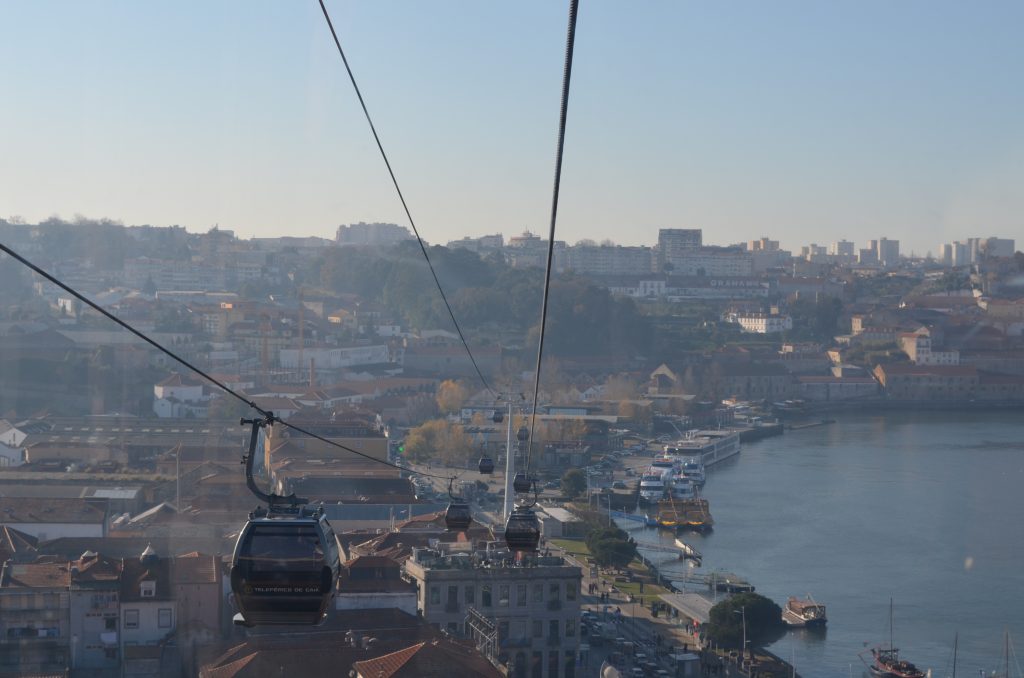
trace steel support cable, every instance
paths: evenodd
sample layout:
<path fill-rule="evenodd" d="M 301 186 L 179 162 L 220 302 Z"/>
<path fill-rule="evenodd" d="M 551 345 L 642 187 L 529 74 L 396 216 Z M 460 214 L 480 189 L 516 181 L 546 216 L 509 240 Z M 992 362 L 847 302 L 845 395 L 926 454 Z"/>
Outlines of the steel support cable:
<path fill-rule="evenodd" d="M 560 186 L 567 115 L 578 8 L 578 0 L 570 0 L 561 99 L 558 137 L 547 253 L 543 291 L 540 326 L 533 398 L 533 406 L 526 464 L 526 472 L 530 471 L 537 413 L 540 380 L 552 267 Z"/>
<path fill-rule="evenodd" d="M 388 157 L 385 151 L 346 56 L 325 4 L 324 0 L 319 0 L 320 7 L 361 107 L 405 213 L 416 238 L 424 258 L 450 317 L 477 375 L 484 387 L 493 397 L 498 397 L 482 373 L 472 352 L 439 280 L 423 240 L 412 216 Z"/>
<path fill-rule="evenodd" d="M 279 423 L 288 428 L 348 452 L 386 466 L 417 475 L 448 480 L 453 477 L 416 471 L 366 454 L 275 417 L 272 412 L 261 408 L 252 401 L 229 387 L 203 370 L 167 348 L 126 322 L 114 315 L 62 281 L 33 263 L 0 241 L 0 250 L 48 281 L 59 287 L 89 307 L 166 355 L 209 382 L 225 393 L 241 401 L 272 423 Z"/>

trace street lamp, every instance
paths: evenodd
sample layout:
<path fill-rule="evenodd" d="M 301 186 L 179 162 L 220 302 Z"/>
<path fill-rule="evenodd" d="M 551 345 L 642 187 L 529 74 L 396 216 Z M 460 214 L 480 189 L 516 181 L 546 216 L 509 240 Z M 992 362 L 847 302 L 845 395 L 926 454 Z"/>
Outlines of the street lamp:
<path fill-rule="evenodd" d="M 742 606 L 740 611 L 733 610 L 733 614 L 742 614 L 742 627 L 743 633 L 742 637 L 741 660 L 741 664 L 744 660 L 744 655 L 746 654 L 747 642 L 747 631 L 745 617 L 745 606 Z"/>

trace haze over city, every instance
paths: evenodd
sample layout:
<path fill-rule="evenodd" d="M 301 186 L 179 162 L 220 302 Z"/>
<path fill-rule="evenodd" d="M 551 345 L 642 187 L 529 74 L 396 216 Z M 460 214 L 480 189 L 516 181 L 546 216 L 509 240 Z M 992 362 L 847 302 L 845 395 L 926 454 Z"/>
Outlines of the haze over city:
<path fill-rule="evenodd" d="M 1020 83 L 1024 4 L 1011 2 L 703 3 L 528 0 L 520 3 L 311 0 L 0 3 L 0 665 L 0 678 L 253 678 L 344 675 L 353 678 L 751 678 L 1017 676 L 1024 569 L 1024 435 L 1024 95 Z"/>
<path fill-rule="evenodd" d="M 667 2 L 625 6 L 595 1 L 580 18 L 560 216 L 560 240 L 611 239 L 623 244 L 654 244 L 659 228 L 702 228 L 708 243 L 729 244 L 768 235 L 792 250 L 805 243 L 888 237 L 902 239 L 902 251 L 922 255 L 939 244 L 979 232 L 1020 238 L 1024 202 L 1024 94 L 1014 84 L 1024 51 L 1018 32 L 1024 13 L 1018 2 L 986 3 L 984 13 L 959 3 L 866 3 L 854 5 L 717 7 Z M 181 225 L 201 233 L 216 223 L 245 237 L 288 233 L 331 237 L 337 225 L 361 220 L 406 223 L 315 3 L 45 4 L 8 4 L 0 10 L 0 59 L 20 67 L 0 69 L 0 85 L 11 104 L 0 111 L 4 134 L 0 167 L 0 213 L 36 222 L 53 214 L 116 218 L 127 224 Z M 497 232 L 545 231 L 549 207 L 565 9 L 557 3 L 537 2 L 500 6 L 331 2 L 344 46 L 424 236 L 433 243 Z"/>

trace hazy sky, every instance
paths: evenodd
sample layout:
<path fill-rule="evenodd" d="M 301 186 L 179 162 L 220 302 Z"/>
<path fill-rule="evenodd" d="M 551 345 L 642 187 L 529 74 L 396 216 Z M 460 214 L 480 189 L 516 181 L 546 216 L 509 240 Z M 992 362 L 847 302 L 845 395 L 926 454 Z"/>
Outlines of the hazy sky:
<path fill-rule="evenodd" d="M 610 238 L 625 244 L 652 244 L 660 227 L 701 227 L 707 242 L 723 244 L 770 234 L 788 246 L 889 236 L 922 253 L 941 241 L 974 235 L 1024 238 L 1024 4 L 1015 1 L 665 2 L 581 0 L 558 237 L 568 241 Z M 286 234 L 332 236 L 338 223 L 405 220 L 315 0 L 126 2 L 0 2 L 0 216 L 105 216 L 129 223 L 180 224 L 201 232 L 216 223 L 243 236 Z M 330 1 L 329 9 L 423 235 L 433 242 L 493 232 L 547 231 L 566 17 L 565 2 Z"/>

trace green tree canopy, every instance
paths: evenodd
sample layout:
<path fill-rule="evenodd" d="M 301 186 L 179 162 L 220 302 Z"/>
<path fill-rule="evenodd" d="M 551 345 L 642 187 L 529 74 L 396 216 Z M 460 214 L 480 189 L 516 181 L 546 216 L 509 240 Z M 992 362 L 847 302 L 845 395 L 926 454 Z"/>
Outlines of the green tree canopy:
<path fill-rule="evenodd" d="M 587 481 L 585 473 L 580 469 L 574 468 L 567 471 L 563 476 L 561 480 L 561 489 L 564 494 L 570 498 L 574 498 L 585 492 L 587 485 Z"/>
<path fill-rule="evenodd" d="M 753 645 L 759 643 L 772 636 L 782 625 L 781 608 L 771 600 L 757 593 L 741 593 L 724 600 L 711 608 L 708 635 L 713 642 L 726 647 L 741 647 L 743 638 L 743 623 L 745 615 L 747 640 Z"/>
<path fill-rule="evenodd" d="M 602 567 L 624 568 L 636 557 L 636 545 L 626 532 L 616 527 L 596 527 L 588 534 L 585 541 L 596 563 Z"/>

